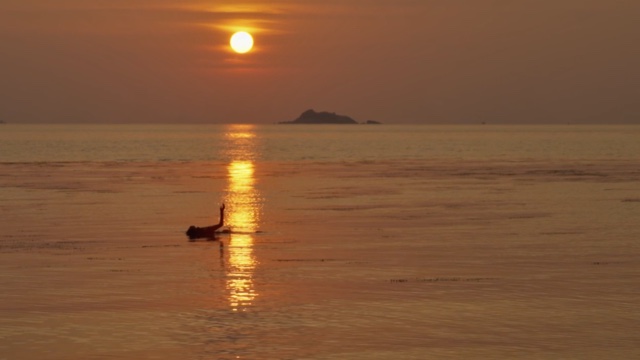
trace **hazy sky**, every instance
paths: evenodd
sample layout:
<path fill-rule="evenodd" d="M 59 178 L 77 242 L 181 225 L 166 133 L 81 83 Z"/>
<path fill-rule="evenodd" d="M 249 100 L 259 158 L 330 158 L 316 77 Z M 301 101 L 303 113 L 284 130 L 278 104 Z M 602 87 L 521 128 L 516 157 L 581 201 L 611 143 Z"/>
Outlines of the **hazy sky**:
<path fill-rule="evenodd" d="M 490 122 L 565 123 L 569 122 L 640 123 L 640 0 L 284 0 L 265 1 L 133 0 L 0 0 L 0 119 L 9 122 L 150 122 L 213 123 L 226 122 L 269 123 L 292 119 L 308 108 L 347 114 L 361 121 L 372 119 L 390 123 L 467 123 Z M 249 30 L 255 37 L 255 51 L 242 55 L 231 53 L 227 43 L 234 30 Z"/>

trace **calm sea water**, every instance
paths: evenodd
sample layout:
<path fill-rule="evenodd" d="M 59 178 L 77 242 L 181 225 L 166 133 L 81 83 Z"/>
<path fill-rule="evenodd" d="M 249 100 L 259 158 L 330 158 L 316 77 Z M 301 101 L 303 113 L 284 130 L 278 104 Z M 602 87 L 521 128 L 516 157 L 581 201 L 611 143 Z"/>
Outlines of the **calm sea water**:
<path fill-rule="evenodd" d="M 639 359 L 640 295 L 640 126 L 316 126 L 240 125 L 199 126 L 117 125 L 5 125 L 0 125 L 0 359 Z M 226 223 L 230 233 L 220 235 L 216 241 L 187 241 L 184 232 L 188 226 L 216 224 L 219 204 L 227 204 Z"/>

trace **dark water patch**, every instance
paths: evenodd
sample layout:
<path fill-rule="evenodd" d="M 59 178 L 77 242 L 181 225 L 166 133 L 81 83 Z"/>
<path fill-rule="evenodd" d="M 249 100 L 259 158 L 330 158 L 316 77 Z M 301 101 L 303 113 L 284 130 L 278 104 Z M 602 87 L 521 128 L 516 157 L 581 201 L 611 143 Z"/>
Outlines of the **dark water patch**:
<path fill-rule="evenodd" d="M 363 265 L 370 264 L 370 262 L 364 261 L 349 261 L 345 263 L 348 265 Z"/>
<path fill-rule="evenodd" d="M 532 175 L 548 175 L 553 176 L 576 177 L 606 177 L 609 175 L 604 173 L 598 172 L 593 172 L 575 169 L 537 169 L 525 171 L 525 174 Z"/>
<path fill-rule="evenodd" d="M 226 175 L 192 175 L 191 178 L 198 179 L 225 179 L 226 177 Z"/>
<path fill-rule="evenodd" d="M 514 214 L 507 217 L 509 219 L 531 219 L 549 217 L 552 215 L 549 213 L 544 213 L 540 212 L 542 213 L 526 213 Z"/>
<path fill-rule="evenodd" d="M 584 234 L 584 232 L 578 231 L 558 231 L 554 232 L 542 232 L 538 234 L 543 235 L 554 236 L 557 235 L 575 235 Z"/>
<path fill-rule="evenodd" d="M 288 244 L 297 243 L 300 241 L 294 240 L 268 240 L 266 241 L 261 241 L 260 244 L 268 245 L 269 244 Z"/>
<path fill-rule="evenodd" d="M 325 208 L 322 210 L 337 211 L 354 211 L 369 210 L 373 209 L 382 208 L 382 206 L 341 206 L 337 207 L 331 207 Z"/>
<path fill-rule="evenodd" d="M 321 211 L 329 211 L 348 212 L 355 211 L 372 210 L 377 209 L 388 208 L 388 206 L 380 205 L 369 205 L 351 206 L 345 205 L 343 206 L 329 206 L 309 208 L 302 208 L 292 209 L 290 210 Z"/>
<path fill-rule="evenodd" d="M 79 166 L 103 166 L 109 162 L 95 161 L 25 161 L 23 162 L 0 162 L 0 166 L 23 167 L 51 168 L 67 168 Z M 117 165 L 122 166 L 122 162 Z"/>
<path fill-rule="evenodd" d="M 310 258 L 293 258 L 291 259 L 275 259 L 272 261 L 281 262 L 328 262 L 343 261 L 339 259 L 325 258 L 316 259 Z"/>
<path fill-rule="evenodd" d="M 143 248 L 159 248 L 176 247 L 180 247 L 183 245 L 177 244 L 166 244 L 164 245 L 144 245 L 140 247 Z"/>
<path fill-rule="evenodd" d="M 300 197 L 313 200 L 318 199 L 335 199 L 355 197 L 360 196 L 364 196 L 368 197 L 383 194 L 387 195 L 400 193 L 398 190 L 386 187 L 376 186 L 369 186 L 365 187 L 361 186 L 345 186 L 341 187 L 331 187 L 311 190 L 313 191 L 308 191 L 306 196 L 298 196 Z"/>
<path fill-rule="evenodd" d="M 336 199 L 345 198 L 349 196 L 337 194 L 332 194 L 330 195 L 317 195 L 301 196 L 297 196 L 295 197 L 302 198 L 303 198 L 311 200 L 323 200 Z"/>
<path fill-rule="evenodd" d="M 119 273 L 127 273 L 136 272 L 140 272 L 143 270 L 139 269 L 109 269 L 108 272 Z"/>
<path fill-rule="evenodd" d="M 100 189 L 98 190 L 88 191 L 91 192 L 99 194 L 111 194 L 122 193 L 122 191 L 118 191 L 110 189 Z"/>
<path fill-rule="evenodd" d="M 640 198 L 628 198 L 621 200 L 622 202 L 627 203 L 640 203 Z"/>
<path fill-rule="evenodd" d="M 217 237 L 211 237 L 193 238 L 189 238 L 186 240 L 190 243 L 203 243 L 216 242 L 220 242 L 221 244 L 220 238 L 216 236 Z"/>
<path fill-rule="evenodd" d="M 48 188 L 42 187 L 40 189 L 52 190 L 61 192 L 66 194 L 70 194 L 80 192 L 98 194 L 118 194 L 124 192 L 111 189 L 91 189 L 83 188 L 80 184 L 76 187 L 52 187 Z"/>
<path fill-rule="evenodd" d="M 22 239 L 33 239 L 39 237 L 38 235 L 34 234 L 8 234 L 0 236 L 1 238 L 10 239 L 17 239 L 15 238 Z"/>
<path fill-rule="evenodd" d="M 451 176 L 465 178 L 472 178 L 478 180 L 493 180 L 500 177 L 512 177 L 518 175 L 517 173 L 508 171 L 500 172 L 502 171 L 467 171 L 465 172 L 454 172 L 450 174 Z"/>
<path fill-rule="evenodd" d="M 369 210 L 374 209 L 383 208 L 383 206 L 348 206 L 331 206 L 309 207 L 293 207 L 285 208 L 285 210 L 298 212 L 301 211 L 334 211 L 345 212 L 356 211 Z M 296 222 L 292 222 L 280 221 L 279 223 L 285 224 L 290 223 L 298 223 Z"/>
<path fill-rule="evenodd" d="M 79 241 L 47 241 L 41 242 L 37 240 L 40 236 L 30 235 L 23 237 L 18 237 L 15 239 L 0 241 L 0 251 L 24 251 L 47 250 L 62 250 L 66 251 L 73 250 L 84 250 L 86 243 Z"/>
<path fill-rule="evenodd" d="M 468 278 L 458 277 L 437 277 L 433 278 L 416 278 L 412 279 L 404 278 L 394 279 L 390 279 L 389 282 L 396 283 L 417 283 L 415 282 L 421 283 L 444 282 L 475 282 L 492 281 L 499 280 L 498 278 L 484 277 L 472 277 Z"/>

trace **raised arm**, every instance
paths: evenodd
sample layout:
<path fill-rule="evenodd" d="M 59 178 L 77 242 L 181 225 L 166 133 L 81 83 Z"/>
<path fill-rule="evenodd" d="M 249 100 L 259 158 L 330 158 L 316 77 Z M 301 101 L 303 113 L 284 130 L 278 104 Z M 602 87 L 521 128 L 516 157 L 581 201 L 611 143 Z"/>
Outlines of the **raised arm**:
<path fill-rule="evenodd" d="M 214 225 L 213 227 L 213 231 L 217 230 L 223 226 L 224 226 L 224 216 L 225 204 L 223 203 L 220 207 L 220 216 L 218 224 Z"/>

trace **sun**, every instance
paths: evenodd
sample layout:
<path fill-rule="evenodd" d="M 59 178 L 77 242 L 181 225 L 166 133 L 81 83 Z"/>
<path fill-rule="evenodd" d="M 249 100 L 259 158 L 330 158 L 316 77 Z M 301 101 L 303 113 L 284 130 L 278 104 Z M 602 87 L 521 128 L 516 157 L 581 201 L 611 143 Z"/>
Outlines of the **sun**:
<path fill-rule="evenodd" d="M 242 32 L 237 32 L 232 35 L 230 39 L 230 45 L 233 50 L 237 53 L 243 54 L 249 52 L 252 48 L 254 43 L 253 38 L 248 32 L 240 31 Z"/>

